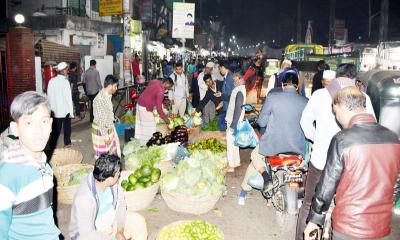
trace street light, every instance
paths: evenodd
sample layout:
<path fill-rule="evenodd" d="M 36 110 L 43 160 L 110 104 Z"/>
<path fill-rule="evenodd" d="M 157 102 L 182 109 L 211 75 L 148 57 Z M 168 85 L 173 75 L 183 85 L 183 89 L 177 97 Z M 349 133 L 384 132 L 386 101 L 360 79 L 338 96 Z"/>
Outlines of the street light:
<path fill-rule="evenodd" d="M 232 38 L 235 39 L 235 36 L 233 34 Z"/>
<path fill-rule="evenodd" d="M 20 24 L 24 23 L 25 19 L 25 17 L 21 14 L 16 14 L 14 19 L 16 23 Z"/>

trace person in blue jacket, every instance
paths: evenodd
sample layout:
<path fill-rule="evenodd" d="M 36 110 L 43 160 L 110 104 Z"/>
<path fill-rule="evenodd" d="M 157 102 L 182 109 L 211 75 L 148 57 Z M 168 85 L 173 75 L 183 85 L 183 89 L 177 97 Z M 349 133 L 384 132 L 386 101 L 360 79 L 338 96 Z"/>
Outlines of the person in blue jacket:
<path fill-rule="evenodd" d="M 225 62 L 220 62 L 219 65 L 219 70 L 224 79 L 222 87 L 221 92 L 217 92 L 216 95 L 217 97 L 221 97 L 223 104 L 223 109 L 219 112 L 218 119 L 218 126 L 220 131 L 226 131 L 226 126 L 225 122 L 226 112 L 228 108 L 231 94 L 234 87 L 233 80 L 233 76 L 232 72 L 228 69 L 229 63 Z"/>

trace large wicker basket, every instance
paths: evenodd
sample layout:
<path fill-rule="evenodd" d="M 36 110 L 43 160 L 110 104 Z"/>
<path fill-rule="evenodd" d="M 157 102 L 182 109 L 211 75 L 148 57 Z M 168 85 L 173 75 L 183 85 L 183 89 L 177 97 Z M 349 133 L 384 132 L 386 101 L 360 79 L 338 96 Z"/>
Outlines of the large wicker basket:
<path fill-rule="evenodd" d="M 158 182 L 153 185 L 147 188 L 135 190 L 135 191 L 124 192 L 125 200 L 127 205 L 127 209 L 130 211 L 137 211 L 142 210 L 146 208 L 151 204 L 155 197 L 158 191 L 160 183 Z M 123 180 L 127 179 L 130 174 L 134 172 L 132 171 L 122 171 L 121 174 L 121 180 Z"/>
<path fill-rule="evenodd" d="M 166 228 L 171 227 L 178 226 L 192 221 L 187 220 L 185 221 L 181 220 L 181 221 L 172 222 L 171 224 L 165 226 L 158 232 L 156 240 L 162 240 L 160 234 L 161 236 L 161 234 Z M 222 237 L 222 239 L 224 239 L 224 235 L 222 231 L 220 230 L 218 231 L 221 233 Z M 174 239 L 177 240 L 185 240 L 183 239 Z"/>
<path fill-rule="evenodd" d="M 221 196 L 222 192 L 217 193 L 219 194 L 210 194 L 206 196 L 202 197 L 192 197 L 184 196 L 180 194 L 166 191 L 161 185 L 161 194 L 167 205 L 171 209 L 177 212 L 186 213 L 191 214 L 198 215 L 206 213 L 214 208 L 215 204 L 217 203 Z"/>
<path fill-rule="evenodd" d="M 93 169 L 93 165 L 83 164 L 70 164 L 63 166 L 59 166 L 53 169 L 53 172 L 57 182 L 57 199 L 58 203 L 68 204 L 72 204 L 73 198 L 79 186 L 79 184 L 68 186 L 68 183 L 70 179 L 70 175 L 74 172 L 82 168 L 89 168 Z M 85 176 L 81 177 L 85 179 Z"/>
<path fill-rule="evenodd" d="M 69 148 L 59 148 L 55 149 L 49 163 L 52 167 L 53 168 L 70 164 L 79 164 L 83 161 L 83 156 L 81 152 L 75 149 Z"/>

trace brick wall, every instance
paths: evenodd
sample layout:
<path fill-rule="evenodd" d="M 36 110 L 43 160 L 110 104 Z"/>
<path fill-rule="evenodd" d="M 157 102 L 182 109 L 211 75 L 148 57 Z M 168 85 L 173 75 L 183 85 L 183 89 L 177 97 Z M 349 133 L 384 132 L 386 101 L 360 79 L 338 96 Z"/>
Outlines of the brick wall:
<path fill-rule="evenodd" d="M 61 62 L 65 62 L 69 63 L 73 61 L 77 63 L 79 67 L 80 61 L 80 54 L 79 50 L 75 49 L 56 43 L 46 40 L 41 40 L 40 49 L 41 60 L 43 64 L 49 61 L 53 61 L 57 63 Z"/>
<path fill-rule="evenodd" d="M 35 71 L 34 48 L 34 37 L 31 29 L 27 28 L 18 27 L 16 28 L 11 28 L 7 34 L 6 38 L 7 60 L 7 76 L 9 99 L 11 103 L 14 97 L 21 93 L 26 91 L 35 90 Z"/>

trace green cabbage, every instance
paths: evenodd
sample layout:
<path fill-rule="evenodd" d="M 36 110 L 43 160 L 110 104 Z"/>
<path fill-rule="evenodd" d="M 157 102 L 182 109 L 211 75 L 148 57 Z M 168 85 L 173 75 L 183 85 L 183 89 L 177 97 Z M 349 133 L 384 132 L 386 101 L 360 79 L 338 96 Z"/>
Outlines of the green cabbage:
<path fill-rule="evenodd" d="M 134 152 L 137 152 L 142 146 L 140 142 L 140 140 L 136 139 L 131 139 L 131 141 L 130 141 L 124 146 L 123 150 L 123 154 L 124 156 L 128 156 L 130 154 Z"/>
<path fill-rule="evenodd" d="M 168 191 L 172 191 L 176 189 L 178 185 L 179 181 L 179 177 L 174 173 L 171 172 L 167 173 L 162 177 L 162 183 L 164 188 Z"/>

